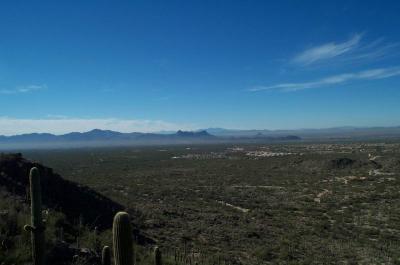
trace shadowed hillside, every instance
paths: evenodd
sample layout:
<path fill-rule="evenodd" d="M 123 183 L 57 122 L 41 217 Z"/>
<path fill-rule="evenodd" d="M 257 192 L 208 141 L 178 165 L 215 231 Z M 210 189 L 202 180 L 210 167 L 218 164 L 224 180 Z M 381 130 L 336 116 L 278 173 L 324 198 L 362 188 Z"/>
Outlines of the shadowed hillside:
<path fill-rule="evenodd" d="M 87 187 L 78 185 L 78 184 L 64 179 L 54 172 L 51 168 L 45 167 L 40 164 L 29 161 L 23 158 L 21 154 L 1 154 L 0 159 L 0 186 L 3 186 L 10 191 L 21 196 L 27 196 L 27 189 L 29 181 L 28 177 L 29 171 L 32 167 L 37 167 L 42 175 L 42 180 L 41 184 L 43 193 L 43 202 L 47 207 L 56 209 L 61 211 L 72 221 L 82 217 L 83 223 L 103 229 L 111 227 L 114 214 L 118 211 L 123 209 L 122 205 L 115 202 Z"/>

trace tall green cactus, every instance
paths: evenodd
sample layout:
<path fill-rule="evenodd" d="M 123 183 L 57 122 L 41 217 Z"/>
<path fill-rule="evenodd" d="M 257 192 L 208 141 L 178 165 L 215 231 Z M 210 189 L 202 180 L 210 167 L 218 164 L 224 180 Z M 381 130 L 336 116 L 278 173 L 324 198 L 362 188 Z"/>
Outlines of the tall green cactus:
<path fill-rule="evenodd" d="M 156 246 L 154 252 L 155 261 L 155 265 L 162 265 L 162 257 L 160 249 Z"/>
<path fill-rule="evenodd" d="M 100 264 L 105 265 L 111 265 L 111 252 L 109 247 L 108 246 L 104 246 L 102 250 L 102 263 Z"/>
<path fill-rule="evenodd" d="M 38 169 L 35 167 L 33 167 L 30 172 L 30 177 L 29 175 L 30 183 L 31 209 L 31 225 L 25 225 L 25 230 L 31 232 L 32 254 L 33 261 L 33 265 L 45 265 L 45 244 L 44 227 L 42 219 L 42 205 L 41 192 L 40 177 Z"/>
<path fill-rule="evenodd" d="M 113 244 L 115 265 L 133 265 L 133 251 L 132 232 L 129 214 L 125 212 L 119 212 L 114 216 L 113 229 Z"/>

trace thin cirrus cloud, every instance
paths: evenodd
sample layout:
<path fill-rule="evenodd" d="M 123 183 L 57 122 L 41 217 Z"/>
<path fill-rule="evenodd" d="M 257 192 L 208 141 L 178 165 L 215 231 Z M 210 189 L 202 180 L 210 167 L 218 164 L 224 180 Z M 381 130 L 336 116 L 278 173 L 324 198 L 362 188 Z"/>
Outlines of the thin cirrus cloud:
<path fill-rule="evenodd" d="M 400 67 L 393 67 L 391 68 L 380 68 L 367 70 L 359 72 L 351 73 L 347 73 L 336 75 L 330 76 L 320 79 L 314 81 L 294 83 L 282 83 L 269 86 L 256 86 L 248 90 L 254 92 L 266 90 L 277 90 L 287 92 L 328 86 L 342 84 L 350 81 L 367 80 L 372 80 L 383 79 L 392 77 L 400 75 Z"/>
<path fill-rule="evenodd" d="M 328 62 L 336 61 L 334 62 L 351 62 L 353 63 L 365 61 L 381 59 L 389 57 L 398 56 L 399 54 L 397 48 L 399 47 L 399 43 L 388 43 L 382 38 L 369 42 L 363 39 L 364 34 L 359 33 L 354 35 L 346 41 L 342 42 L 332 42 L 312 47 L 301 52 L 292 58 L 290 62 L 295 65 L 306 66 Z"/>
<path fill-rule="evenodd" d="M 319 46 L 316 46 L 306 50 L 295 56 L 292 60 L 293 63 L 303 65 L 309 65 L 324 60 L 331 59 L 338 56 L 348 53 L 356 49 L 360 42 L 363 34 L 356 34 L 348 40 L 344 42 L 340 43 L 334 43 L 334 42 L 323 44 Z"/>
<path fill-rule="evenodd" d="M 148 132 L 181 130 L 193 130 L 195 126 L 186 124 L 178 124 L 170 122 L 158 120 L 138 120 L 134 119 L 100 118 L 70 118 L 66 116 L 52 115 L 47 116 L 52 118 L 32 119 L 22 119 L 7 117 L 0 117 L 0 135 L 13 135 L 27 133 L 42 133 L 63 134 L 71 132 L 84 132 L 92 130 L 94 128 L 106 130 L 113 130 L 121 132 Z"/>
<path fill-rule="evenodd" d="M 0 94 L 20 94 L 33 92 L 42 90 L 47 89 L 47 85 L 43 84 L 44 85 L 35 85 L 19 86 L 13 89 L 0 89 Z"/>

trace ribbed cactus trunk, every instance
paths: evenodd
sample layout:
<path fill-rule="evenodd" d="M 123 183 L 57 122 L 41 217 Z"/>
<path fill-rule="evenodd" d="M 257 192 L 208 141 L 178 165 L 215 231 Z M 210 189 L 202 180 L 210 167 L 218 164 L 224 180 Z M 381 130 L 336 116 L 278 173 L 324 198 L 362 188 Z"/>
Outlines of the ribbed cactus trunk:
<path fill-rule="evenodd" d="M 40 175 L 38 169 L 35 167 L 31 169 L 29 178 L 30 180 L 31 211 L 31 225 L 26 225 L 24 229 L 31 232 L 32 253 L 33 261 L 33 265 L 45 265 L 45 245 L 44 228 L 42 218 L 42 201 L 41 194 Z"/>
<path fill-rule="evenodd" d="M 132 232 L 129 214 L 125 212 L 119 212 L 114 216 L 113 229 L 113 244 L 115 265 L 133 265 L 133 251 Z"/>
<path fill-rule="evenodd" d="M 157 247 L 155 247 L 154 253 L 155 261 L 155 265 L 162 265 L 162 257 L 160 249 Z"/>
<path fill-rule="evenodd" d="M 102 250 L 102 263 L 100 264 L 105 265 L 111 265 L 111 252 L 109 247 L 108 246 L 104 246 Z"/>

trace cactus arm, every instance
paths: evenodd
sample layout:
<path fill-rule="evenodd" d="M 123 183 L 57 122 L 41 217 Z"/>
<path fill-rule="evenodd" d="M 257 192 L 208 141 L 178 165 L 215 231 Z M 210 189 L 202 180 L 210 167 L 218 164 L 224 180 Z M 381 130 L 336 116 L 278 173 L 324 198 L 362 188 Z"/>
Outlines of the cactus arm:
<path fill-rule="evenodd" d="M 109 247 L 108 246 L 104 246 L 102 250 L 102 263 L 100 264 L 105 265 L 111 265 L 111 252 Z"/>

